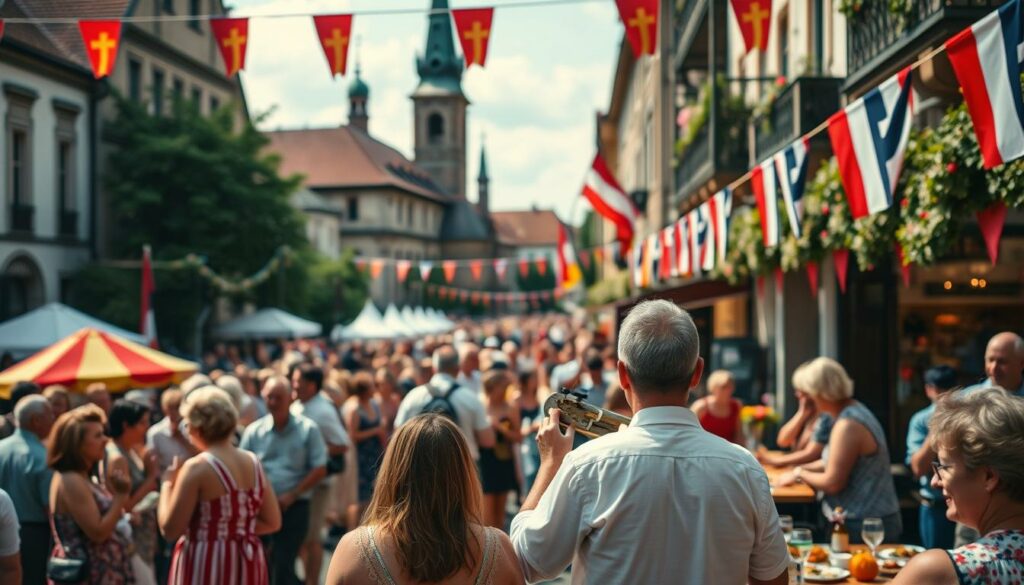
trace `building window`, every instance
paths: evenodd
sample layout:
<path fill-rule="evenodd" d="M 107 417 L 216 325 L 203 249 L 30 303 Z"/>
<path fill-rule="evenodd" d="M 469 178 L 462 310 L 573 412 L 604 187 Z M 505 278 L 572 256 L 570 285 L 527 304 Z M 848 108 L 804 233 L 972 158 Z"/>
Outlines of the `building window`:
<path fill-rule="evenodd" d="M 355 221 L 359 219 L 359 214 L 358 197 L 350 197 L 347 201 L 347 216 L 349 221 Z"/>
<path fill-rule="evenodd" d="M 189 12 L 190 16 L 196 17 L 200 14 L 201 8 L 201 0 L 189 0 Z M 197 18 L 189 21 L 189 26 L 196 31 L 200 31 L 200 22 Z"/>
<path fill-rule="evenodd" d="M 162 9 L 164 13 L 170 14 L 174 14 L 174 0 L 162 0 Z"/>
<path fill-rule="evenodd" d="M 191 93 L 191 100 L 197 109 L 201 110 L 202 102 L 202 89 L 198 87 L 193 87 Z"/>
<path fill-rule="evenodd" d="M 158 116 L 163 114 L 164 100 L 164 90 L 165 76 L 162 70 L 154 68 L 152 73 L 153 79 L 152 95 L 153 113 Z"/>
<path fill-rule="evenodd" d="M 407 203 L 407 213 L 406 222 L 408 226 L 413 226 L 413 204 L 411 201 Z"/>
<path fill-rule="evenodd" d="M 397 200 L 395 207 L 395 224 L 401 224 L 402 220 L 403 209 L 402 200 Z"/>
<path fill-rule="evenodd" d="M 22 232 L 32 232 L 33 225 L 32 168 L 33 164 L 32 151 L 33 131 L 32 108 L 38 95 L 33 89 L 9 83 L 3 83 L 4 91 L 7 103 L 6 122 L 6 158 L 5 162 L 6 176 L 7 203 L 10 207 L 10 217 L 9 230 Z"/>
<path fill-rule="evenodd" d="M 30 172 L 28 158 L 28 134 L 22 129 L 16 129 L 12 131 L 10 157 L 11 179 L 12 183 L 11 187 L 12 203 L 16 206 L 28 203 L 28 179 Z"/>
<path fill-rule="evenodd" d="M 784 11 L 779 14 L 778 31 L 778 67 L 779 75 L 788 80 L 789 72 L 789 41 L 788 18 L 788 12 Z"/>
<path fill-rule="evenodd" d="M 142 100 L 142 90 L 141 86 L 142 66 L 138 60 L 134 59 L 129 59 L 129 98 L 134 102 L 139 104 Z"/>
<path fill-rule="evenodd" d="M 428 139 L 428 144 L 439 144 L 443 142 L 444 128 L 444 119 L 439 113 L 434 113 L 429 116 L 427 121 Z"/>
<path fill-rule="evenodd" d="M 217 97 L 210 95 L 210 109 L 211 113 L 217 111 L 220 107 L 220 102 Z"/>
<path fill-rule="evenodd" d="M 57 173 L 58 199 L 60 206 L 61 212 L 73 210 L 75 206 L 74 187 L 73 179 L 74 175 L 73 155 L 74 151 L 73 144 L 67 140 L 61 140 L 58 145 L 58 166 Z"/>
<path fill-rule="evenodd" d="M 174 100 L 179 101 L 184 98 L 184 81 L 180 78 L 175 77 L 173 81 L 173 96 Z"/>

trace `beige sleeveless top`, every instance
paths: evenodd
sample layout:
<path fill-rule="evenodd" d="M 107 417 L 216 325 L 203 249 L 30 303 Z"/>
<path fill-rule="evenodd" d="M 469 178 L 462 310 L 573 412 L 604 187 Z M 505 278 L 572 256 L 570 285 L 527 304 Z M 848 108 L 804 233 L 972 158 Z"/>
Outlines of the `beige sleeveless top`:
<path fill-rule="evenodd" d="M 397 585 L 385 564 L 383 557 L 375 542 L 372 525 L 360 529 L 357 538 L 358 546 L 362 560 L 369 568 L 371 578 L 373 582 L 382 585 Z M 479 572 L 475 581 L 475 585 L 493 585 L 494 572 L 497 560 L 501 552 L 497 537 L 492 529 L 485 528 L 485 544 Z"/>

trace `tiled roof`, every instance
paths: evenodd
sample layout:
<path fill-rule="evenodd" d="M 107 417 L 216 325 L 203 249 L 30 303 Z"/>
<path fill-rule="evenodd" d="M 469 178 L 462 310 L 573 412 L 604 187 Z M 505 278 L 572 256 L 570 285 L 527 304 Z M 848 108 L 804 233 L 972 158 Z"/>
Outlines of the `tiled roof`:
<path fill-rule="evenodd" d="M 500 242 L 504 244 L 519 246 L 552 246 L 557 245 L 559 219 L 553 210 L 547 210 L 534 209 L 522 211 L 499 211 L 491 212 L 491 219 Z"/>
<path fill-rule="evenodd" d="M 12 40 L 61 61 L 85 68 L 91 68 L 76 22 L 64 24 L 12 24 L 6 27 L 4 40 Z M 132 4 L 132 0 L 7 0 L 0 9 L 0 15 L 6 18 L 58 18 L 77 17 L 94 19 L 117 18 L 124 16 Z"/>
<path fill-rule="evenodd" d="M 279 154 L 282 159 L 280 171 L 284 175 L 298 173 L 305 176 L 305 185 L 310 188 L 334 188 L 376 186 L 392 186 L 423 197 L 447 203 L 453 199 L 440 187 L 433 182 L 429 175 L 393 148 L 375 139 L 359 129 L 351 126 L 330 128 L 274 131 L 265 133 L 270 142 L 267 148 Z"/>

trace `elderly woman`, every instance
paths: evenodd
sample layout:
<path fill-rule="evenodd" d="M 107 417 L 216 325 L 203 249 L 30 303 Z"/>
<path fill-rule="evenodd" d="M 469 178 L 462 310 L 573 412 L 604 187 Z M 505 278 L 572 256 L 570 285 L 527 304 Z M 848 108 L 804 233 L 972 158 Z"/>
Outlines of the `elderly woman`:
<path fill-rule="evenodd" d="M 803 482 L 824 493 L 823 508 L 826 512 L 841 506 L 846 512 L 846 523 L 852 542 L 861 542 L 861 526 L 865 518 L 874 517 L 883 519 L 886 540 L 895 541 L 902 531 L 898 500 L 889 467 L 890 459 L 882 426 L 868 408 L 853 398 L 853 382 L 839 363 L 827 357 L 819 357 L 798 369 L 794 376 L 793 384 L 810 396 L 819 412 L 830 415 L 834 421 L 828 442 L 819 461 L 795 469 L 779 478 L 779 485 Z"/>
<path fill-rule="evenodd" d="M 732 396 L 735 390 L 735 382 L 731 373 L 725 370 L 716 370 L 709 375 L 707 382 L 708 394 L 694 403 L 691 408 L 696 415 L 701 425 L 705 430 L 726 440 L 735 443 L 739 443 L 743 440 L 740 415 L 742 403 Z"/>
<path fill-rule="evenodd" d="M 978 530 L 984 536 L 976 542 L 950 551 L 934 549 L 918 555 L 898 574 L 893 584 L 914 585 L 943 585 L 1020 584 L 1024 573 L 1024 401 L 998 388 L 977 391 L 965 396 L 950 396 L 939 400 L 929 425 L 930 442 L 938 457 L 931 483 L 937 489 L 941 489 L 947 503 L 946 517 Z"/>
<path fill-rule="evenodd" d="M 457 585 L 477 583 L 500 585 L 525 582 L 508 536 L 498 529 L 485 527 L 481 521 L 481 488 L 474 463 L 463 434 L 453 422 L 441 415 L 425 414 L 414 417 L 397 429 L 386 451 L 375 491 L 366 515 L 366 525 L 345 535 L 334 553 L 326 579 L 328 585 L 367 585 L 442 582 Z"/>

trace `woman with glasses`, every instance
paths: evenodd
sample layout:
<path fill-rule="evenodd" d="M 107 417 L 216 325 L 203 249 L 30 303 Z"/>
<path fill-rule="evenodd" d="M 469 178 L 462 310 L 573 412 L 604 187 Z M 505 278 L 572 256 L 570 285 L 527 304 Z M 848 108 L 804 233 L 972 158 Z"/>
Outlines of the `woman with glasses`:
<path fill-rule="evenodd" d="M 962 395 L 952 395 L 938 401 L 929 425 L 929 439 L 939 458 L 933 465 L 932 486 L 941 491 L 947 505 L 947 518 L 976 529 L 984 536 L 974 543 L 951 550 L 933 549 L 916 556 L 896 577 L 893 584 L 914 585 L 1003 585 L 1024 583 L 1024 401 L 997 387 Z"/>

